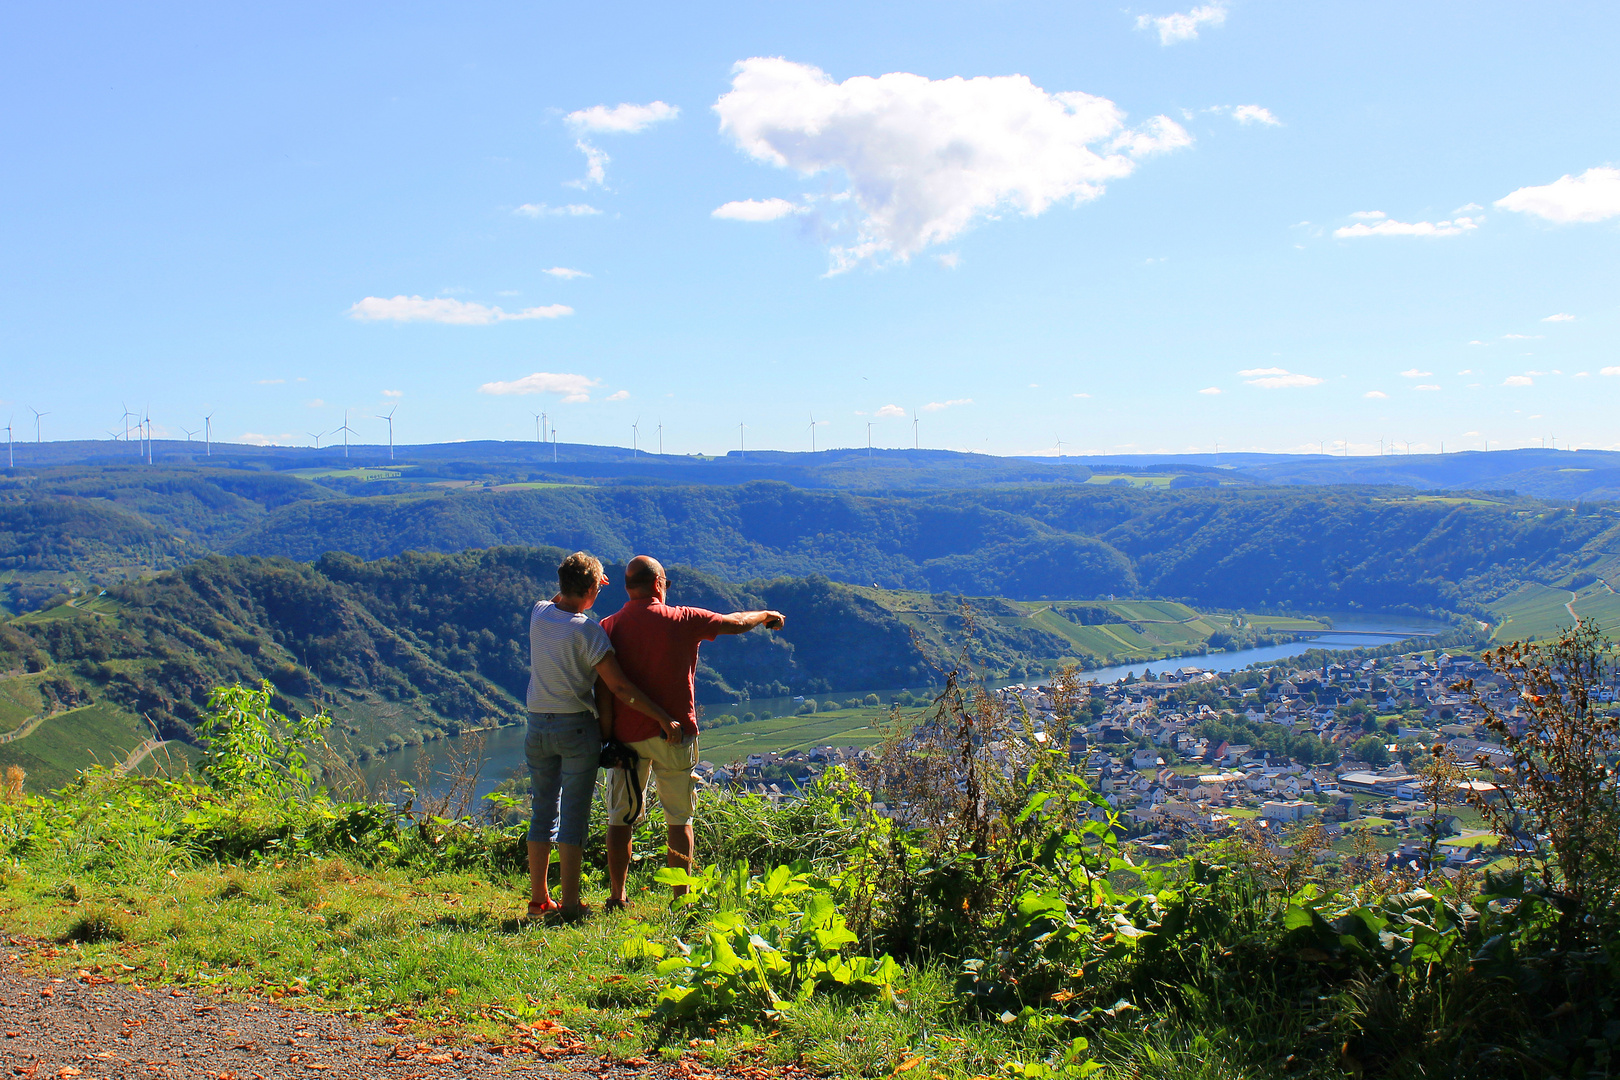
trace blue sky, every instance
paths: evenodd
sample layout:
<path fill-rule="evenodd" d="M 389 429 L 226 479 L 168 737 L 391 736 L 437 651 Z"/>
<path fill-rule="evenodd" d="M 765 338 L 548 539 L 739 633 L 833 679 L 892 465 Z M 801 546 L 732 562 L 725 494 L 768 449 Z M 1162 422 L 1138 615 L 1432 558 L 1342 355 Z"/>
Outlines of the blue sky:
<path fill-rule="evenodd" d="M 571 5 L 36 5 L 14 9 L 0 50 L 6 178 L 0 189 L 0 413 L 31 439 L 38 408 L 45 438 L 107 438 L 125 407 L 150 410 L 157 431 L 181 438 L 211 410 L 217 437 L 302 443 L 350 417 L 362 440 L 385 437 L 378 414 L 395 408 L 400 442 L 532 437 L 541 411 L 565 440 L 629 445 L 633 423 L 672 453 L 722 452 L 739 445 L 800 450 L 843 445 L 910 445 L 914 426 L 922 446 L 1023 453 L 1222 450 L 1428 450 L 1539 445 L 1620 447 L 1620 64 L 1620 9 L 1611 4 L 1070 3 L 1061 4 Z"/>

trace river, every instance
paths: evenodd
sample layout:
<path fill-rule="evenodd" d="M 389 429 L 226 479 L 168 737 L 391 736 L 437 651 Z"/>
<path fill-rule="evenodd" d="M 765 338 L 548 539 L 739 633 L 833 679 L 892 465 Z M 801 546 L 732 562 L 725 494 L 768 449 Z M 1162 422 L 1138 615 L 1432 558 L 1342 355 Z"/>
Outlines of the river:
<path fill-rule="evenodd" d="M 1241 669 L 1251 664 L 1296 656 L 1312 648 L 1351 649 L 1389 644 L 1417 635 L 1443 632 L 1450 627 L 1437 621 L 1403 617 L 1360 614 L 1352 616 L 1333 616 L 1334 628 L 1291 643 L 1101 668 L 1084 673 L 1085 678 L 1108 684 L 1132 675 L 1140 677 L 1148 668 L 1160 672 L 1186 666 L 1222 672 Z M 360 769 L 368 784 L 374 787 L 396 777 L 414 783 L 421 772 L 428 774 L 430 790 L 440 790 L 446 783 L 443 774 L 457 745 L 450 740 L 441 740 L 374 758 Z M 524 756 L 525 727 L 517 725 L 484 732 L 483 766 L 475 789 L 475 799 L 491 792 L 502 783 L 521 774 L 526 767 Z M 756 699 L 733 705 L 720 704 L 705 706 L 710 713 L 726 712 L 776 716 L 792 715 L 798 699 Z M 874 692 L 887 702 L 893 689 L 845 690 L 815 697 L 844 701 Z"/>

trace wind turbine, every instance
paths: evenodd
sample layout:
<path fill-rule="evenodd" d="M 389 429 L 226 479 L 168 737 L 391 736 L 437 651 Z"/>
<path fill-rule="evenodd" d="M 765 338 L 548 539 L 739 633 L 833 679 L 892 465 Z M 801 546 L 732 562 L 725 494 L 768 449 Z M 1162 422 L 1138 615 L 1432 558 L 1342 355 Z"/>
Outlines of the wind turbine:
<path fill-rule="evenodd" d="M 320 440 L 327 432 L 323 432 L 321 433 L 307 433 L 314 439 L 316 444 L 315 449 L 320 450 Z"/>
<path fill-rule="evenodd" d="M 8 417 L 8 422 L 5 429 L 8 437 L 8 468 L 14 468 L 13 428 L 12 417 Z"/>
<path fill-rule="evenodd" d="M 633 457 L 639 456 L 639 416 L 632 425 L 633 445 Z"/>
<path fill-rule="evenodd" d="M 812 455 L 816 452 L 815 432 L 816 422 L 812 412 L 811 411 L 809 425 L 810 439 L 812 446 Z"/>
<path fill-rule="evenodd" d="M 346 461 L 348 457 L 349 440 L 348 437 L 353 430 L 348 424 L 348 416 L 349 410 L 346 409 L 344 415 L 344 424 L 338 429 L 334 429 L 334 434 L 337 430 L 344 432 L 344 457 Z"/>
<path fill-rule="evenodd" d="M 50 415 L 50 411 L 42 412 L 31 407 L 30 410 L 34 413 L 36 421 L 36 445 L 42 441 L 40 420 L 43 415 Z"/>
<path fill-rule="evenodd" d="M 200 432 L 182 428 L 181 429 L 187 436 L 187 441 L 189 444 L 192 440 L 193 436 Z"/>
<path fill-rule="evenodd" d="M 145 437 L 146 458 L 149 465 L 153 464 L 153 443 L 151 425 L 151 420 L 148 405 L 145 411 L 145 415 L 143 421 L 145 433 Z"/>
<path fill-rule="evenodd" d="M 553 449 L 553 463 L 557 463 L 557 447 L 558 445 L 557 430 L 554 425 L 550 427 L 550 432 Z"/>
<path fill-rule="evenodd" d="M 662 425 L 661 418 L 657 428 L 657 432 L 659 451 L 659 456 L 662 457 L 664 453 L 662 439 Z"/>
<path fill-rule="evenodd" d="M 205 456 L 211 456 L 211 420 L 212 414 L 208 414 L 205 418 Z"/>
<path fill-rule="evenodd" d="M 536 421 L 536 441 L 543 444 L 544 440 L 542 432 L 542 421 L 545 415 L 543 412 L 539 414 L 531 414 Z"/>
<path fill-rule="evenodd" d="M 377 415 L 377 418 L 384 419 L 387 421 L 389 429 L 389 459 L 391 463 L 394 459 L 392 424 L 392 417 L 397 408 L 397 404 L 387 415 Z"/>
<path fill-rule="evenodd" d="M 1063 442 L 1060 436 L 1056 441 L 1057 451 L 1057 455 L 1060 460 L 1062 457 L 1062 446 Z"/>
<path fill-rule="evenodd" d="M 739 443 L 740 455 L 745 461 L 746 455 L 746 450 L 744 434 L 745 424 L 739 421 Z"/>
<path fill-rule="evenodd" d="M 918 427 L 920 419 L 915 409 L 913 418 L 914 436 L 914 450 L 920 449 L 920 439 L 918 433 Z"/>
<path fill-rule="evenodd" d="M 872 436 L 873 421 L 868 421 L 866 425 L 868 430 L 868 440 L 869 460 L 872 456 L 872 449 L 873 445 Z"/>

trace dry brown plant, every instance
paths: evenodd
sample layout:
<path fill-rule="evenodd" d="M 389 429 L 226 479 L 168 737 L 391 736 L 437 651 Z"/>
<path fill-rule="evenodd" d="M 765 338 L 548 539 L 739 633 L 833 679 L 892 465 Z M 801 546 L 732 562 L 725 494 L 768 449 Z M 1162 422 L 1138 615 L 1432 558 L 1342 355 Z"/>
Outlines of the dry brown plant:
<path fill-rule="evenodd" d="M 26 773 L 20 766 L 10 765 L 5 768 L 3 777 L 0 777 L 0 801 L 8 803 L 20 802 L 23 797 L 24 782 L 26 778 Z"/>
<path fill-rule="evenodd" d="M 1467 679 L 1451 688 L 1466 695 L 1485 718 L 1484 724 L 1511 757 L 1509 766 L 1495 770 L 1495 793 L 1469 791 L 1469 797 L 1525 871 L 1539 879 L 1541 888 L 1560 913 L 1560 944 L 1568 949 L 1620 915 L 1620 795 L 1614 761 L 1620 746 L 1620 719 L 1596 708 L 1595 692 L 1611 675 L 1610 644 L 1597 626 L 1584 620 L 1549 643 L 1515 642 L 1484 654 L 1482 658 L 1511 689 L 1520 715 L 1504 715 Z M 1476 759 L 1483 772 L 1492 766 L 1483 754 Z"/>

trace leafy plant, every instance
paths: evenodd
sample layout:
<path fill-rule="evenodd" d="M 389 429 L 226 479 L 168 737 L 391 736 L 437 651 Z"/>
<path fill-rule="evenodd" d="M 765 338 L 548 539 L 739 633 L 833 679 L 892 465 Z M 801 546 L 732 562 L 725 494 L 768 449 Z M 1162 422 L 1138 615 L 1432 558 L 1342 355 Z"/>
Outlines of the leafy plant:
<path fill-rule="evenodd" d="M 208 701 L 209 711 L 197 728 L 205 750 L 200 768 L 213 786 L 228 794 L 250 792 L 274 796 L 308 789 L 313 781 L 307 767 L 309 749 L 324 745 L 324 733 L 332 721 L 323 708 L 320 713 L 290 720 L 272 707 L 273 687 L 263 680 L 256 689 L 238 685 L 215 688 Z"/>

